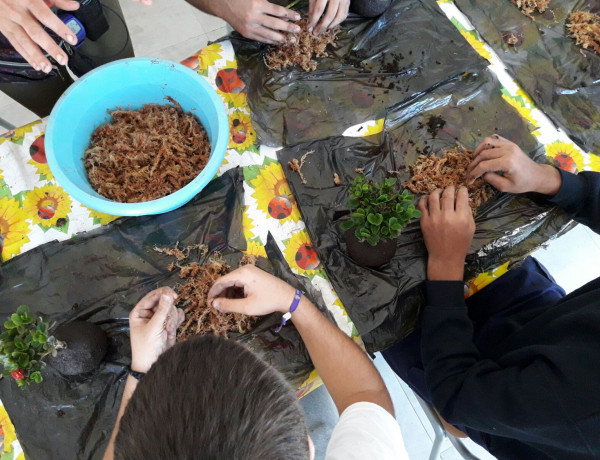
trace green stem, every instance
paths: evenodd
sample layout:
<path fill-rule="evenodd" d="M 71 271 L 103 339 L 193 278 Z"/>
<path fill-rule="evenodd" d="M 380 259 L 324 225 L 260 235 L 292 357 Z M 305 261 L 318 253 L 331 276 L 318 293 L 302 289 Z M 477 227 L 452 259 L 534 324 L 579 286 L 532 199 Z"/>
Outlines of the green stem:
<path fill-rule="evenodd" d="M 295 0 L 293 1 L 285 7 L 289 9 L 290 8 L 294 6 L 300 2 L 300 0 Z"/>

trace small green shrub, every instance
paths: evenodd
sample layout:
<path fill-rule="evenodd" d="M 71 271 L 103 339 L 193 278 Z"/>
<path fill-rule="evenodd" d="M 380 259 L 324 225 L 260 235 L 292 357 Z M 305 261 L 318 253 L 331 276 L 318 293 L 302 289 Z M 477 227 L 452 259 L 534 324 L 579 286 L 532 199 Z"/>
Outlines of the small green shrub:
<path fill-rule="evenodd" d="M 31 382 L 40 383 L 43 379 L 41 372 L 45 365 L 43 358 L 48 355 L 56 356 L 57 350 L 65 347 L 64 343 L 47 334 L 51 327 L 48 321 L 40 317 L 36 319 L 30 314 L 29 309 L 26 305 L 21 305 L 4 324 L 5 331 L 0 336 L 0 363 L 3 367 L 3 374 L 6 378 L 10 376 L 17 381 L 17 385 L 21 388 L 28 386 Z"/>
<path fill-rule="evenodd" d="M 375 246 L 382 240 L 397 238 L 405 226 L 414 218 L 418 218 L 422 215 L 415 207 L 413 203 L 414 196 L 406 190 L 400 193 L 395 188 L 397 178 L 388 178 L 379 183 L 375 183 L 360 174 L 350 186 L 348 204 L 351 210 L 350 219 L 342 223 L 342 229 L 348 230 L 354 227 L 356 237 L 361 241 L 367 241 L 370 245 Z"/>

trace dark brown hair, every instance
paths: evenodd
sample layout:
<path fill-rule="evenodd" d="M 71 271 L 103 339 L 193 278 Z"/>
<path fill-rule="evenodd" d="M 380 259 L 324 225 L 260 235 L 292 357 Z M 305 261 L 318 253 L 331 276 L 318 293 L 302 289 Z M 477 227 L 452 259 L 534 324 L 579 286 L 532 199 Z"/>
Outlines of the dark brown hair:
<path fill-rule="evenodd" d="M 277 371 L 239 343 L 211 335 L 180 342 L 163 353 L 138 385 L 123 415 L 115 444 L 115 460 L 185 459 L 230 460 L 240 459 L 281 460 L 305 460 L 309 458 L 307 431 L 302 410 L 291 387 Z"/>

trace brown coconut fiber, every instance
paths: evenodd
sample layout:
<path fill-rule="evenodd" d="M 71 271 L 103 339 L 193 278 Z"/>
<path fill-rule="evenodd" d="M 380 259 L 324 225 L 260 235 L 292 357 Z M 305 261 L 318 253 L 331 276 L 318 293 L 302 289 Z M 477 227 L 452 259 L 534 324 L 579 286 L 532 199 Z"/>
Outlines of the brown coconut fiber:
<path fill-rule="evenodd" d="M 326 31 L 317 36 L 308 31 L 308 19 L 304 18 L 296 23 L 301 29 L 300 34 L 288 34 L 288 42 L 281 45 L 270 47 L 268 52 L 264 58 L 267 69 L 279 71 L 297 65 L 307 72 L 316 70 L 317 64 L 314 58 L 329 56 L 326 49 L 329 44 L 335 46 L 337 35 L 340 31 L 339 26 Z M 290 44 L 289 40 L 290 37 L 295 37 L 295 42 Z"/>
<path fill-rule="evenodd" d="M 148 104 L 137 110 L 109 110 L 112 121 L 99 127 L 92 134 L 90 147 L 84 153 L 84 164 L 91 185 L 99 194 L 114 201 L 128 203 L 149 201 L 166 196 L 182 188 L 190 182 L 201 172 L 208 162 L 210 154 L 210 144 L 206 131 L 191 113 L 185 113 L 176 101 L 166 98 L 175 105 Z"/>
<path fill-rule="evenodd" d="M 469 204 L 474 213 L 479 206 L 493 195 L 491 187 L 482 179 L 477 179 L 472 185 L 466 185 L 466 172 L 472 160 L 474 150 L 457 147 L 452 149 L 442 151 L 442 156 L 429 156 L 421 155 L 412 169 L 413 175 L 406 185 L 411 192 L 422 195 L 429 194 L 435 190 L 453 186 L 457 187 L 467 186 L 469 194 Z"/>
<path fill-rule="evenodd" d="M 583 12 L 574 12 L 569 15 L 566 26 L 569 31 L 569 36 L 576 40 L 576 45 L 581 45 L 584 49 L 588 50 L 588 49 L 600 54 L 600 15 L 588 12 Z"/>
<path fill-rule="evenodd" d="M 251 329 L 256 317 L 235 313 L 220 313 L 213 309 L 207 302 L 209 292 L 214 283 L 222 276 L 232 271 L 231 267 L 226 263 L 218 253 L 213 254 L 205 263 L 201 264 L 194 262 L 181 264 L 188 259 L 192 250 L 198 250 L 200 257 L 204 257 L 209 249 L 204 245 L 189 246 L 182 249 L 176 244 L 174 248 L 153 248 L 158 252 L 170 255 L 176 258 L 176 262 L 167 265 L 170 272 L 179 268 L 179 276 L 182 282 L 175 285 L 174 289 L 178 296 L 176 306 L 184 310 L 185 318 L 177 332 L 177 341 L 183 341 L 195 336 L 210 333 L 226 337 L 229 332 L 245 333 Z M 240 262 L 240 266 L 255 263 L 255 257 L 245 255 Z"/>

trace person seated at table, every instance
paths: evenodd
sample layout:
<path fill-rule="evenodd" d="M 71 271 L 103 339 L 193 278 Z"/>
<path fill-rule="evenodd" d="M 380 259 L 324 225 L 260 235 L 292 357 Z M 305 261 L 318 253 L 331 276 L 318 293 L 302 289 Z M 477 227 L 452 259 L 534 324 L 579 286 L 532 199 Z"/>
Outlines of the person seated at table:
<path fill-rule="evenodd" d="M 170 459 L 193 458 L 216 459 L 312 459 L 314 454 L 302 411 L 294 391 L 278 372 L 248 349 L 232 340 L 209 335 L 174 344 L 177 326 L 184 320 L 183 311 L 174 307 L 175 292 L 164 287 L 147 294 L 130 313 L 130 334 L 132 354 L 131 371 L 127 379 L 114 431 L 105 454 L 104 459 Z M 235 312 L 259 316 L 278 311 L 290 317 L 305 343 L 316 369 L 326 386 L 341 416 L 328 445 L 326 459 L 407 459 L 399 426 L 395 420 L 392 401 L 381 376 L 364 352 L 336 326 L 330 323 L 308 299 L 286 283 L 254 266 L 244 266 L 220 278 L 209 291 L 209 303 L 220 312 Z M 245 298 L 226 298 L 230 288 L 243 288 Z"/>
<path fill-rule="evenodd" d="M 242 35 L 247 38 L 270 44 L 280 44 L 286 40 L 286 33 L 300 33 L 300 28 L 294 23 L 302 18 L 298 12 L 285 7 L 293 0 L 278 1 L 280 4 L 267 0 L 185 0 L 190 4 L 203 11 L 221 18 Z M 309 30 L 317 35 L 340 24 L 347 17 L 349 10 L 366 17 L 374 17 L 380 15 L 390 4 L 392 0 L 309 0 Z M 293 36 L 290 40 L 294 42 Z"/>
<path fill-rule="evenodd" d="M 583 459 L 600 458 L 600 299 L 600 277 L 567 295 L 540 263 L 530 257 L 469 298 L 464 300 L 463 268 L 475 228 L 466 189 L 449 187 L 422 197 L 418 205 L 422 213 L 421 226 L 428 254 L 426 293 L 426 305 L 423 310 L 420 330 L 395 346 L 383 352 L 384 357 L 397 374 L 420 396 L 434 406 L 445 422 L 455 426 L 500 459 Z M 469 183 L 481 177 L 500 191 L 512 193 L 538 192 L 560 207 L 576 221 L 600 233 L 600 173 L 583 171 L 575 175 L 548 165 L 536 164 L 515 144 L 495 134 L 484 140 L 476 149 L 467 176 Z M 572 262 L 577 271 L 577 261 Z"/>

